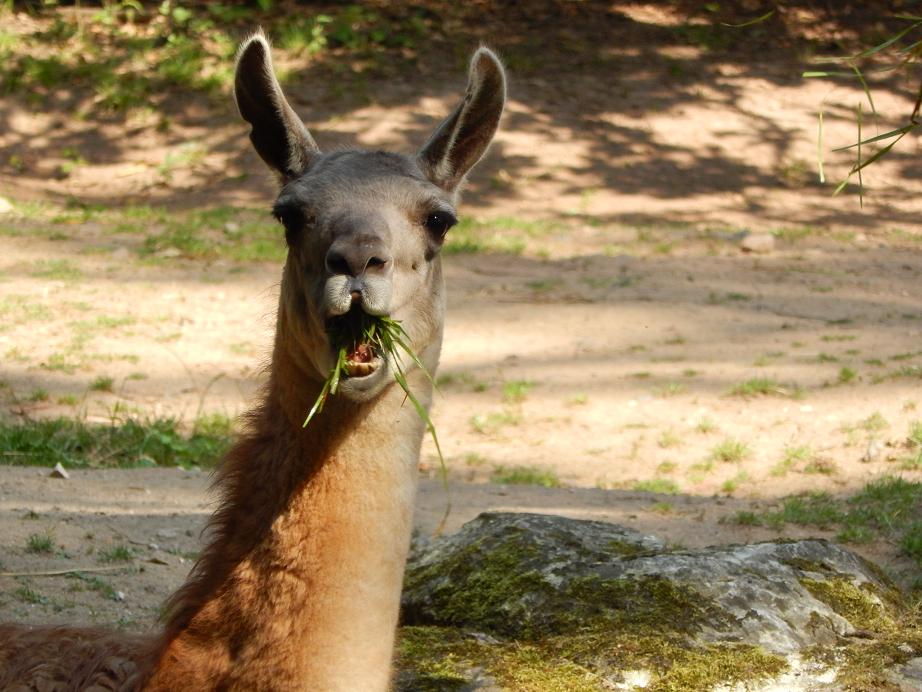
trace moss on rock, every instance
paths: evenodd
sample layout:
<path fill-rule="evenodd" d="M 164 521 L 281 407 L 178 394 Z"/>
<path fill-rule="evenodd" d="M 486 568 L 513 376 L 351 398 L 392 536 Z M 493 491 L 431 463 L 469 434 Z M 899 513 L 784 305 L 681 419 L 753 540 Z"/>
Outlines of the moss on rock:
<path fill-rule="evenodd" d="M 469 523 L 457 534 L 428 543 L 410 562 L 406 578 L 400 660 L 405 690 L 456 690 L 483 687 L 540 692 L 597 690 L 636 686 L 655 692 L 697 691 L 778 678 L 789 666 L 788 654 L 806 654 L 807 668 L 790 673 L 799 681 L 833 667 L 837 673 L 836 690 L 885 690 L 893 687 L 901 663 L 922 654 L 920 618 L 887 580 L 856 555 L 825 541 L 772 542 L 669 552 L 654 539 L 619 527 L 539 515 L 487 514 Z"/>
<path fill-rule="evenodd" d="M 454 628 L 430 627 L 405 627 L 400 630 L 397 667 L 401 670 L 397 683 L 397 690 L 428 692 L 446 692 L 463 689 L 472 684 L 474 675 L 494 683 L 498 688 L 520 692 L 598 692 L 624 680 L 625 671 L 632 671 L 645 677 L 646 689 L 652 692 L 704 692 L 721 683 L 750 682 L 774 677 L 788 668 L 785 659 L 749 645 L 713 645 L 691 648 L 683 638 L 654 634 L 632 635 L 627 633 L 560 636 L 532 642 L 478 640 Z"/>

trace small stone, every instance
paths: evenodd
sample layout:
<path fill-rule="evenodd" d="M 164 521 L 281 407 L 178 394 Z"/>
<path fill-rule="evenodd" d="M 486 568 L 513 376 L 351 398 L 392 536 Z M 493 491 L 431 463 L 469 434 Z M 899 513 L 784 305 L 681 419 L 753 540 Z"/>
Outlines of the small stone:
<path fill-rule="evenodd" d="M 5 198 L 0 197 L 0 215 L 11 214 L 14 210 L 13 206 L 10 201 Z"/>
<path fill-rule="evenodd" d="M 147 543 L 147 547 L 151 550 L 157 551 L 160 549 L 158 544 L 153 542 Z"/>
<path fill-rule="evenodd" d="M 174 248 L 170 247 L 172 248 L 167 248 L 157 253 L 157 256 L 163 258 L 175 258 L 181 256 L 181 252 L 178 248 Z"/>
<path fill-rule="evenodd" d="M 908 660 L 903 666 L 899 668 L 899 671 L 906 680 L 915 683 L 922 683 L 922 656 Z M 909 688 L 913 690 L 917 688 Z"/>
<path fill-rule="evenodd" d="M 861 461 L 865 463 L 871 463 L 877 461 L 881 457 L 882 447 L 880 442 L 876 439 L 872 438 L 868 442 L 865 454 L 861 457 Z"/>
<path fill-rule="evenodd" d="M 486 633 L 473 631 L 468 633 L 469 637 L 482 644 L 493 645 L 499 644 L 500 640 Z"/>
<path fill-rule="evenodd" d="M 774 236 L 768 233 L 748 233 L 740 240 L 740 247 L 743 252 L 748 252 L 760 254 L 764 254 L 771 253 L 775 248 L 775 240 Z"/>
<path fill-rule="evenodd" d="M 161 529 L 156 532 L 156 536 L 160 538 L 172 539 L 178 537 L 179 533 L 177 529 L 168 528 L 166 529 Z"/>
<path fill-rule="evenodd" d="M 115 591 L 114 595 L 114 599 L 119 602 L 124 601 L 126 596 L 124 592 L 120 591 Z"/>
<path fill-rule="evenodd" d="M 69 474 L 59 461 L 48 475 L 53 478 L 69 479 L 70 478 Z"/>
<path fill-rule="evenodd" d="M 230 221 L 225 224 L 224 229 L 226 233 L 230 234 L 234 234 L 240 231 L 240 226 L 237 222 Z"/>

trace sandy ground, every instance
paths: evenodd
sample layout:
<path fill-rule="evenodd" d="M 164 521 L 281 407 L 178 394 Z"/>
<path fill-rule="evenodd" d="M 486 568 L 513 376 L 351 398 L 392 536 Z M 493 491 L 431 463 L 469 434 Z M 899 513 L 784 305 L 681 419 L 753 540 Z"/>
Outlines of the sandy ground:
<path fill-rule="evenodd" d="M 74 471 L 68 480 L 48 477 L 47 469 L 6 468 L 0 481 L 0 524 L 3 528 L 3 559 L 0 565 L 0 619 L 35 623 L 90 622 L 136 629 L 151 626 L 157 619 L 161 602 L 183 581 L 200 548 L 199 536 L 212 507 L 207 473 L 156 469 Z M 450 492 L 452 506 L 443 529 L 450 533 L 483 511 L 515 511 L 551 513 L 577 518 L 609 521 L 668 538 L 676 547 L 694 548 L 707 545 L 772 539 L 779 535 L 768 529 L 720 523 L 720 518 L 739 510 L 770 506 L 736 499 L 686 496 L 677 499 L 653 494 L 593 489 L 556 489 L 490 484 L 452 483 Z M 446 496 L 441 482 L 425 479 L 421 484 L 415 524 L 418 540 L 432 537 L 445 516 Z M 54 547 L 51 554 L 37 555 L 24 549 L 29 535 L 52 535 Z M 830 536 L 828 532 L 796 530 L 784 532 L 787 537 Z M 129 548 L 131 555 L 114 562 L 107 558 L 116 547 Z M 873 559 L 889 554 L 886 548 L 865 547 L 864 554 Z"/>
<path fill-rule="evenodd" d="M 473 177 L 463 210 L 489 227 L 515 219 L 526 227 L 521 255 L 454 255 L 444 258 L 450 297 L 439 395 L 433 414 L 450 470 L 454 503 L 451 527 L 485 508 L 528 508 L 623 521 L 683 545 L 769 538 L 764 530 L 717 523 L 732 510 L 769 507 L 788 494 L 821 490 L 844 495 L 887 473 L 920 479 L 922 472 L 906 467 L 908 426 L 922 417 L 922 180 L 917 173 L 922 138 L 910 134 L 895 153 L 867 172 L 864 208 L 855 193 L 830 196 L 854 154 L 827 151 L 855 139 L 853 108 L 862 95 L 854 86 L 801 79 L 802 61 L 779 53 L 722 58 L 687 45 L 658 45 L 671 16 L 651 4 L 613 3 L 614 41 L 598 50 L 620 67 L 610 89 L 582 64 L 556 63 L 555 71 L 511 70 L 510 103 L 497 144 Z M 144 235 L 111 236 L 92 223 L 68 224 L 66 234 L 37 233 L 38 225 L 10 213 L 0 220 L 26 232 L 0 236 L 0 397 L 9 416 L 176 415 L 188 422 L 201 412 L 243 413 L 257 392 L 272 331 L 280 266 L 164 257 L 153 265 L 136 253 Z M 47 480 L 35 469 L 2 468 L 0 472 L 0 558 L 6 572 L 100 564 L 100 551 L 126 541 L 138 552 L 131 566 L 97 575 L 99 579 L 0 577 L 0 615 L 35 621 L 88 619 L 149 623 L 164 595 L 180 581 L 198 547 L 197 534 L 208 507 L 202 475 L 169 470 L 77 473 L 71 481 Z M 273 189 L 232 110 L 191 97 L 166 130 L 142 119 L 127 123 L 69 118 L 67 110 L 37 111 L 15 93 L 0 100 L 0 151 L 21 158 L 22 171 L 0 166 L 0 196 L 13 200 L 168 203 L 183 208 L 212 204 L 268 207 Z M 317 92 L 312 70 L 290 85 L 292 100 L 324 147 L 347 142 L 411 151 L 449 108 L 463 85 L 457 65 L 453 80 L 400 76 L 367 87 L 374 100 Z M 911 108 L 910 90 L 889 85 L 876 93 L 880 132 L 898 125 Z M 422 532 L 441 510 L 434 450 L 427 440 L 423 450 Z M 490 483 L 511 467 L 555 476 L 565 488 L 513 487 Z M 815 182 L 816 112 L 826 110 L 827 185 Z M 742 253 L 738 235 L 745 230 L 773 232 L 777 243 L 767 255 Z M 24 550 L 27 536 L 47 529 L 60 549 L 41 561 Z M 86 162 L 66 177 L 56 176 L 65 144 L 86 151 Z M 769 395 L 734 396 L 731 389 L 760 376 L 779 383 Z M 739 461 L 712 461 L 714 448 L 729 439 L 744 443 L 748 451 Z M 907 568 L 883 542 L 861 549 L 902 575 Z M 200 155 L 163 176 L 163 162 L 192 145 Z M 38 269 L 64 260 L 77 270 L 71 277 L 45 277 Z M 114 378 L 113 393 L 92 391 L 88 385 L 100 375 Z M 645 486 L 675 491 L 667 497 L 633 492 Z M 784 464 L 794 447 L 807 452 Z"/>

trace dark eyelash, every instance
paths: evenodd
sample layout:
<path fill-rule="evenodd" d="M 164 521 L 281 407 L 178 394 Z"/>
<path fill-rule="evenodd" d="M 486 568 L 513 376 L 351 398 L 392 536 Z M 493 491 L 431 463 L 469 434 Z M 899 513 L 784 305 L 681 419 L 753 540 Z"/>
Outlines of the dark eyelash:
<path fill-rule="evenodd" d="M 429 213 L 424 221 L 425 226 L 430 233 L 440 238 L 444 237 L 448 230 L 457 223 L 457 218 L 449 211 L 439 210 Z"/>

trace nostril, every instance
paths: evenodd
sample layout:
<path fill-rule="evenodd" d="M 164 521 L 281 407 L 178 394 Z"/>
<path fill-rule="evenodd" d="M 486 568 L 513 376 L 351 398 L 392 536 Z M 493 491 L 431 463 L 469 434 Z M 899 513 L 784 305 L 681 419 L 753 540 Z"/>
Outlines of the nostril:
<path fill-rule="evenodd" d="M 336 251 L 331 250 L 327 255 L 325 261 L 327 270 L 332 274 L 351 275 L 352 272 L 347 259 L 344 255 Z"/>
<path fill-rule="evenodd" d="M 383 267 L 387 262 L 387 260 L 376 256 L 372 256 L 368 261 L 366 267 L 368 269 L 374 269 Z"/>

